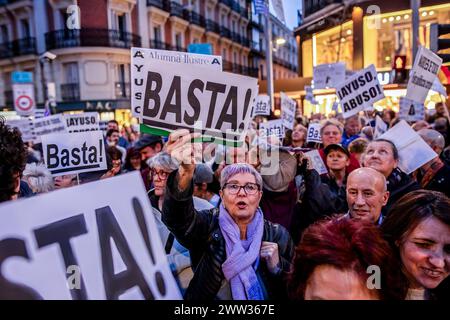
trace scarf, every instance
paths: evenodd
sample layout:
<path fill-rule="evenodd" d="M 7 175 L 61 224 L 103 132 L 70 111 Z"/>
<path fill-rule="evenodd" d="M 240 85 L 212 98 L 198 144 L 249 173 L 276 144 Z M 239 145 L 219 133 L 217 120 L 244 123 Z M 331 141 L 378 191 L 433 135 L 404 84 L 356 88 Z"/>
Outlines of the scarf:
<path fill-rule="evenodd" d="M 247 226 L 247 240 L 241 240 L 239 228 L 223 205 L 221 203 L 219 215 L 219 225 L 226 243 L 226 250 L 227 258 L 222 265 L 222 270 L 226 278 L 230 284 L 233 300 L 264 300 L 263 288 L 262 288 L 255 271 L 259 256 L 262 239 L 264 222 L 262 211 L 258 208 L 253 219 Z"/>

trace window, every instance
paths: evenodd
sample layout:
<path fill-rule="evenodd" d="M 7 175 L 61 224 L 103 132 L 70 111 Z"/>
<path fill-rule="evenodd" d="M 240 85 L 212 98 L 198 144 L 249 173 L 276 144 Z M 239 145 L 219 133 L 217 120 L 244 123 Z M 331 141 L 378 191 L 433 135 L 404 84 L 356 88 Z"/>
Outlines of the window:
<path fill-rule="evenodd" d="M 225 26 L 226 28 L 226 18 L 225 14 L 222 14 L 221 17 L 221 22 L 222 26 Z"/>
<path fill-rule="evenodd" d="M 176 46 L 178 51 L 181 51 L 179 50 L 183 47 L 182 44 L 182 37 L 181 33 L 177 32 L 175 35 L 175 44 Z"/>
<path fill-rule="evenodd" d="M 1 25 L 0 28 L 0 34 L 1 38 L 0 39 L 0 43 L 4 43 L 9 42 L 9 38 L 8 27 L 5 25 Z"/>
<path fill-rule="evenodd" d="M 225 60 L 227 60 L 227 50 L 224 48 L 222 52 L 222 55 Z"/>
<path fill-rule="evenodd" d="M 30 38 L 30 30 L 29 23 L 27 19 L 23 19 L 20 21 L 22 36 L 22 38 Z"/>
<path fill-rule="evenodd" d="M 238 63 L 237 54 L 235 51 L 233 54 L 233 63 L 237 64 Z"/>
<path fill-rule="evenodd" d="M 161 26 L 157 25 L 159 26 L 154 26 L 153 28 L 154 38 L 156 42 L 161 42 L 162 37 L 161 34 Z"/>
<path fill-rule="evenodd" d="M 63 64 L 64 79 L 66 84 L 77 84 L 79 83 L 78 64 L 77 62 L 69 62 L 71 63 L 67 63 Z"/>
<path fill-rule="evenodd" d="M 128 66 L 124 64 L 118 64 L 116 70 L 116 77 L 117 81 L 115 86 L 116 88 L 116 97 L 122 98 L 126 98 L 129 94 L 129 85 L 127 82 L 126 71 Z"/>

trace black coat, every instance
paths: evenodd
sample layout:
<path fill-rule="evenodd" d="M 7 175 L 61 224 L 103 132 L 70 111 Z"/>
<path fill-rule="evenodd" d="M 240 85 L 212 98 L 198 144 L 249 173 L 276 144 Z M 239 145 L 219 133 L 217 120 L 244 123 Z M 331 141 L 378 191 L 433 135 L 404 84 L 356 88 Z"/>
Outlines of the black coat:
<path fill-rule="evenodd" d="M 435 175 L 431 180 L 424 188 L 428 190 L 438 191 L 443 193 L 448 197 L 450 197 L 450 167 L 446 165 L 444 165 Z"/>
<path fill-rule="evenodd" d="M 192 182 L 188 190 L 182 192 L 178 191 L 177 171 L 173 171 L 168 178 L 162 216 L 163 221 L 179 242 L 189 250 L 191 258 L 194 275 L 186 291 L 184 298 L 188 300 L 214 300 L 221 287 L 222 282 L 225 278 L 222 269 L 222 265 L 226 259 L 226 245 L 218 223 L 219 208 L 208 210 L 198 211 L 194 210 L 192 198 L 193 188 Z M 290 236 L 286 229 L 280 225 L 264 220 L 264 229 L 262 241 L 277 243 L 280 257 L 281 271 L 276 275 L 271 274 L 263 261 L 260 262 L 256 272 L 263 282 L 267 292 L 269 299 L 281 300 L 287 298 L 286 278 L 291 268 L 291 263 L 294 253 L 294 246 Z"/>
<path fill-rule="evenodd" d="M 387 188 L 389 192 L 389 198 L 387 204 L 383 207 L 382 211 L 382 215 L 386 216 L 393 205 L 403 196 L 412 191 L 421 189 L 418 183 L 414 180 L 408 175 L 396 167 L 387 179 Z"/>

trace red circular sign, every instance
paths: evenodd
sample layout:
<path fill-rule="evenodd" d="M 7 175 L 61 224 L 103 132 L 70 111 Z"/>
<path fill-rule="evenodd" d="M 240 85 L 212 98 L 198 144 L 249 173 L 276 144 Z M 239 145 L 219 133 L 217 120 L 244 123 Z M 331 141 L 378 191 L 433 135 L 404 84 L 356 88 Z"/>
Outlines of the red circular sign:
<path fill-rule="evenodd" d="M 15 104 L 17 108 L 23 111 L 28 111 L 32 108 L 33 104 L 33 101 L 29 96 L 25 95 L 21 95 L 16 99 Z"/>

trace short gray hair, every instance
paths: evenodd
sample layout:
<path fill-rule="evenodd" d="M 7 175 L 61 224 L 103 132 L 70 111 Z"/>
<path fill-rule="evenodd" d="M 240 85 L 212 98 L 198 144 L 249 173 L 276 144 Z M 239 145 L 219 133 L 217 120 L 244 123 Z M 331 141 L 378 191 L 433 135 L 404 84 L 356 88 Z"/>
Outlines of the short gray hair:
<path fill-rule="evenodd" d="M 23 176 L 28 183 L 30 187 L 34 193 L 45 193 L 51 191 L 55 189 L 54 182 L 51 172 L 48 170 L 44 164 L 30 163 L 26 165 L 26 166 L 23 172 Z"/>
<path fill-rule="evenodd" d="M 442 134 L 441 135 L 438 131 L 431 129 L 422 129 L 417 132 L 426 143 L 430 145 L 432 148 L 436 146 L 437 147 L 441 149 L 444 149 L 445 145 L 445 139 Z"/>
<path fill-rule="evenodd" d="M 171 173 L 169 172 L 175 171 L 179 167 L 178 165 L 167 152 L 161 152 L 159 153 L 148 160 L 148 164 L 150 168 L 153 168 L 158 167 L 165 171 Z"/>
<path fill-rule="evenodd" d="M 259 172 L 252 166 L 246 163 L 235 163 L 237 164 L 232 164 L 227 166 L 222 170 L 221 175 L 220 184 L 222 189 L 224 186 L 234 175 L 242 173 L 248 173 L 252 174 L 255 178 L 256 183 L 259 187 L 261 191 L 262 189 L 263 183 L 262 178 Z"/>
<path fill-rule="evenodd" d="M 320 124 L 322 125 L 321 126 L 320 133 L 322 137 L 323 133 L 323 132 L 326 127 L 331 125 L 336 126 L 339 130 L 342 135 L 343 133 L 343 127 L 342 123 L 337 120 L 333 119 L 329 119 Z"/>

